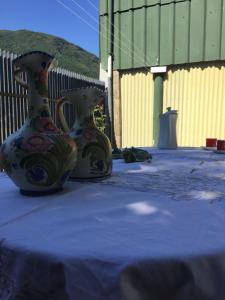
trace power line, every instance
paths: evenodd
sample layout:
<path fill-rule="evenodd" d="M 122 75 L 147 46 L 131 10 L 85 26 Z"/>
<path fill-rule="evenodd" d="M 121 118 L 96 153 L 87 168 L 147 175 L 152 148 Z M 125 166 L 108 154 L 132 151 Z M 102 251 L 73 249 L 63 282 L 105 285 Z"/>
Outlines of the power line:
<path fill-rule="evenodd" d="M 119 35 L 121 35 L 123 39 L 129 43 L 132 48 L 132 42 L 127 39 L 127 38 L 118 27 L 114 24 L 113 25 L 110 21 L 110 25 L 112 25 L 114 29 L 116 29 L 117 30 Z M 89 0 L 87 0 L 92 7 L 97 11 L 98 11 L 98 8 Z M 137 54 L 139 50 L 139 49 L 133 42 L 134 50 L 136 51 L 133 51 Z M 145 64 L 145 60 L 150 66 L 150 62 L 149 64 L 146 58 L 146 61 L 143 57 L 143 61 Z M 142 53 L 140 51 L 139 54 L 141 54 L 140 56 L 142 56 Z M 70 0 L 73 1 L 74 3 L 74 0 Z M 118 38 L 117 38 L 118 40 L 120 39 Z"/>
<path fill-rule="evenodd" d="M 128 42 L 127 50 L 129 51 L 131 50 L 132 52 L 132 46 L 132 42 L 128 40 L 125 36 L 125 35 L 122 34 L 121 30 L 119 30 L 119 28 L 110 22 L 110 23 L 114 28 L 118 30 L 118 32 L 123 38 L 125 40 Z M 85 8 L 84 8 L 74 0 L 70 0 L 76 5 L 83 11 L 92 19 L 94 20 L 94 22 L 98 24 L 98 20 L 92 15 L 88 12 L 87 12 Z M 140 63 L 145 65 L 145 62 L 149 63 L 148 62 L 145 58 L 143 58 L 141 53 L 139 51 L 139 55 L 138 53 L 139 49 L 137 47 L 138 51 L 136 50 L 135 49 L 135 45 L 133 45 L 134 46 L 133 53 L 140 56 L 138 59 L 135 59 L 140 62 Z M 123 52 L 123 48 L 118 46 L 119 50 L 120 50 L 124 53 L 132 60 L 133 60 L 132 56 L 126 52 L 126 54 L 124 49 L 124 51 Z M 96 10 L 98 11 L 98 8 L 90 1 L 88 1 L 95 9 Z M 119 46 L 120 40 L 118 37 L 114 36 L 114 38 L 118 43 Z M 145 69 L 149 71 L 149 69 L 148 69 L 144 66 Z M 109 37 L 105 38 L 108 39 L 108 38 Z M 130 48 L 129 46 L 130 44 Z"/>
<path fill-rule="evenodd" d="M 98 20 L 92 15 L 88 12 L 86 12 L 88 11 L 84 8 L 78 3 L 74 0 L 70 0 L 76 5 L 83 11 L 93 20 L 94 20 L 94 22 L 98 24 Z"/>
<path fill-rule="evenodd" d="M 56 2 L 57 2 L 63 6 L 63 7 L 69 11 L 74 15 L 77 17 L 91 28 L 98 33 L 99 31 L 88 22 L 84 19 L 77 13 L 68 6 L 59 0 L 56 0 Z"/>
<path fill-rule="evenodd" d="M 96 32 L 99 33 L 99 30 L 97 29 L 93 26 L 87 21 L 83 18 L 81 16 L 68 6 L 66 4 L 59 0 L 56 0 L 56 2 L 58 2 L 60 4 L 67 10 L 77 17 L 83 22 Z M 130 57 L 131 61 L 133 59 L 123 48 L 119 47 L 118 47 L 120 51 L 124 53 L 126 56 Z M 108 36 L 102 34 L 103 37 L 107 40 L 108 40 Z M 146 67 L 143 68 L 147 70 L 148 71 L 150 70 Z M 142 63 L 145 61 L 140 60 L 138 60 Z M 74 0 L 70 0 L 74 3 L 75 3 Z M 83 10 L 87 13 L 83 7 L 82 11 Z M 93 16 L 92 18 L 94 18 Z M 128 49 L 129 51 L 129 48 Z"/>
<path fill-rule="evenodd" d="M 87 0 L 92 7 L 97 11 L 98 11 L 98 8 L 89 0 Z"/>

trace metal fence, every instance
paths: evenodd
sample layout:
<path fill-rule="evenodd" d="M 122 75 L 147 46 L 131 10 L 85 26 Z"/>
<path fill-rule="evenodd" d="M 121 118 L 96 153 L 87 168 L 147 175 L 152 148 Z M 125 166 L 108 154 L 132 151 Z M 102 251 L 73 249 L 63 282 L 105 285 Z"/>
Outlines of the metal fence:
<path fill-rule="evenodd" d="M 14 132 L 22 126 L 27 116 L 28 110 L 28 104 L 27 91 L 14 79 L 12 62 L 18 55 L 0 49 L 0 144 L 12 133 Z M 61 68 L 57 68 L 49 72 L 48 82 L 49 86 L 49 104 L 52 117 L 55 122 L 56 120 L 56 113 L 55 109 L 56 105 L 56 101 L 60 96 L 60 91 L 78 87 L 95 86 L 103 90 L 105 89 L 104 83 L 98 80 L 91 78 Z M 65 116 L 69 124 L 72 125 L 74 118 L 72 105 L 68 104 L 65 104 L 64 109 Z M 22 75 L 23 80 L 26 81 L 26 75 L 24 72 Z"/>

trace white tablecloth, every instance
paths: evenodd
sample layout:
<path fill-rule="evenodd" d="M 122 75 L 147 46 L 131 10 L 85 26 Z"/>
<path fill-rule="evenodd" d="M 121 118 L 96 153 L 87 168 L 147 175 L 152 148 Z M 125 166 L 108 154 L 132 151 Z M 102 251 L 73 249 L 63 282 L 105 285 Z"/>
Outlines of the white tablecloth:
<path fill-rule="evenodd" d="M 153 159 L 151 163 L 140 163 L 126 164 L 121 160 L 114 161 L 113 176 L 100 182 L 67 182 L 62 192 L 50 196 L 33 198 L 21 195 L 18 189 L 5 174 L 0 174 L 0 299 L 21 300 L 85 300 L 154 299 L 221 300 L 225 300 L 225 155 L 201 150 L 187 150 L 165 151 L 150 149 Z"/>

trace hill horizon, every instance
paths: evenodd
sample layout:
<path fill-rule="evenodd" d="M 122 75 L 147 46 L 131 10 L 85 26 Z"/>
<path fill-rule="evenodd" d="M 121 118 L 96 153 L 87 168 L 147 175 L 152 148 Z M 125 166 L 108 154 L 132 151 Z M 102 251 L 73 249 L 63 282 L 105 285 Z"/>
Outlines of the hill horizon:
<path fill-rule="evenodd" d="M 40 32 L 37 32 L 24 29 L 16 30 L 9 30 L 5 29 L 0 31 L 0 48 L 17 54 L 22 54 L 26 52 L 33 51 L 44 51 L 54 56 L 58 61 L 60 67 L 89 77 L 98 78 L 99 72 L 99 59 L 96 55 L 89 52 L 85 50 L 79 46 L 72 43 L 60 37 Z"/>

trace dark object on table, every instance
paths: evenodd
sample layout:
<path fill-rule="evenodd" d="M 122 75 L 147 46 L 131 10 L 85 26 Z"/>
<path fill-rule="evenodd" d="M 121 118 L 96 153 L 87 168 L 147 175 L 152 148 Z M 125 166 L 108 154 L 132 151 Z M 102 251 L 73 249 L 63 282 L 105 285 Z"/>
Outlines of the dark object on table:
<path fill-rule="evenodd" d="M 123 150 L 123 157 L 126 163 L 137 162 L 149 161 L 150 162 L 152 158 L 152 155 L 148 152 L 142 149 L 137 148 L 133 147 L 129 148 L 127 148 Z"/>
<path fill-rule="evenodd" d="M 139 148 L 132 147 L 130 148 L 126 148 L 123 150 L 116 148 L 114 149 L 112 153 L 113 159 L 124 159 L 126 163 L 139 162 L 148 161 L 150 162 L 152 158 L 152 156 L 149 152 Z"/>
<path fill-rule="evenodd" d="M 112 158 L 115 159 L 123 159 L 123 151 L 122 150 L 118 148 L 114 148 L 112 152 Z"/>

